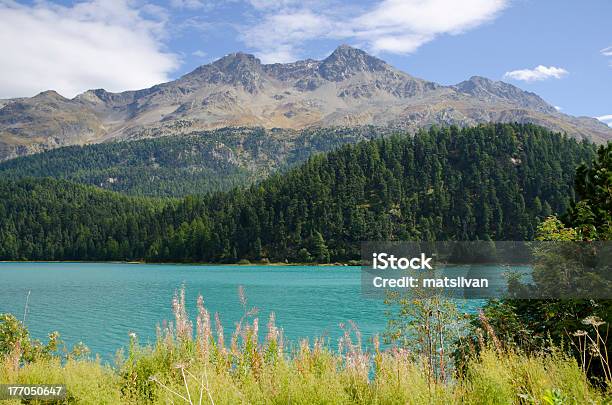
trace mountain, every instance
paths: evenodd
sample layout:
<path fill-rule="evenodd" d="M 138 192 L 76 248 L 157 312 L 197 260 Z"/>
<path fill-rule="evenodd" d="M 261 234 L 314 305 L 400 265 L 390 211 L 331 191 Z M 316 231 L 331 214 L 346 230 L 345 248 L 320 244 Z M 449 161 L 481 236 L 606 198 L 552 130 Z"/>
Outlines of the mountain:
<path fill-rule="evenodd" d="M 343 261 L 359 258 L 361 240 L 520 240 L 533 238 L 536 226 L 543 218 L 566 210 L 573 195 L 576 165 L 584 161 L 591 161 L 595 153 L 593 145 L 564 137 L 534 125 L 489 124 L 468 128 L 434 128 L 415 135 L 393 135 L 342 147 L 326 154 L 317 154 L 293 169 L 273 175 L 251 187 L 197 197 L 191 196 L 180 199 L 156 199 L 128 196 L 63 180 L 31 178 L 16 180 L 8 176 L 0 176 L 0 260 L 128 260 L 145 259 L 151 261 L 223 262 L 266 257 L 274 261 Z"/>
<path fill-rule="evenodd" d="M 212 191 L 224 191 L 263 179 L 275 171 L 282 171 L 304 161 L 312 154 L 329 151 L 345 144 L 355 143 L 382 136 L 381 129 L 373 127 L 353 128 L 311 128 L 302 130 L 250 128 L 228 128 L 206 131 L 197 131 L 179 136 L 168 136 L 124 142 L 110 142 L 81 146 L 77 145 L 63 147 L 45 152 L 20 157 L 0 162 L 0 177 L 15 179 L 27 177 L 50 177 L 78 182 L 128 194 L 160 197 L 173 196 L 177 197 L 192 194 L 205 194 Z"/>
<path fill-rule="evenodd" d="M 263 64 L 253 55 L 238 53 L 228 55 L 210 64 L 202 66 L 174 81 L 157 85 L 143 90 L 111 93 L 102 89 L 90 90 L 69 100 L 50 90 L 31 98 L 5 100 L 0 103 L 0 160 L 66 145 L 82 144 L 186 134 L 197 131 L 226 127 L 253 127 L 295 129 L 311 127 L 351 127 L 368 125 L 406 129 L 411 131 L 434 124 L 467 126 L 487 122 L 530 122 L 580 138 L 587 138 L 599 143 L 612 139 L 612 129 L 595 119 L 562 114 L 538 96 L 509 84 L 475 76 L 456 85 L 445 86 L 413 77 L 358 49 L 343 45 L 322 61 L 312 59 L 285 64 Z"/>

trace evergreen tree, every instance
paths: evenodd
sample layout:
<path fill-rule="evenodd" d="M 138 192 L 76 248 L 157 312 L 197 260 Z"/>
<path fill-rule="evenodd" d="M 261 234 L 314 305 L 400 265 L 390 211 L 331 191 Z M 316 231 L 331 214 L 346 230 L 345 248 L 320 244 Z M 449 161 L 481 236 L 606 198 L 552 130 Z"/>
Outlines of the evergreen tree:
<path fill-rule="evenodd" d="M 268 258 L 273 261 L 346 261 L 359 258 L 361 241 L 371 240 L 506 240 L 535 238 L 538 221 L 549 213 L 563 213 L 570 205 L 576 167 L 582 162 L 592 160 L 595 150 L 592 144 L 576 141 L 533 125 L 505 124 L 489 124 L 468 128 L 431 128 L 416 135 L 400 134 L 351 145 L 345 145 L 324 155 L 312 156 L 300 166 L 277 173 L 252 186 L 195 197 L 157 199 L 127 196 L 62 180 L 0 177 L 0 260 L 120 260 L 228 262 L 246 258 Z M 590 191 L 571 210 L 574 216 L 592 217 L 591 224 L 600 230 L 609 220 L 596 197 L 589 197 Z M 583 188 L 588 191 L 606 187 L 595 174 L 587 174 L 591 185 Z"/>
<path fill-rule="evenodd" d="M 328 249 L 323 237 L 321 233 L 315 230 L 313 237 L 312 249 L 313 255 L 314 260 L 319 263 L 329 263 L 330 257 Z"/>

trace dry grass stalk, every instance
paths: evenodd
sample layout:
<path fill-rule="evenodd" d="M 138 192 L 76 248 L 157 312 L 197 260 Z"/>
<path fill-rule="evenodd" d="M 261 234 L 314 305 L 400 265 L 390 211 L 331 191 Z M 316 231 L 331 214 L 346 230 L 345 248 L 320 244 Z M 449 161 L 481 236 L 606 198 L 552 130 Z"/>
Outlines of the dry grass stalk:
<path fill-rule="evenodd" d="M 493 343 L 496 350 L 501 353 L 503 348 L 501 343 L 496 334 L 488 319 L 482 310 L 479 313 L 478 317 L 485 330 L 491 339 Z"/>

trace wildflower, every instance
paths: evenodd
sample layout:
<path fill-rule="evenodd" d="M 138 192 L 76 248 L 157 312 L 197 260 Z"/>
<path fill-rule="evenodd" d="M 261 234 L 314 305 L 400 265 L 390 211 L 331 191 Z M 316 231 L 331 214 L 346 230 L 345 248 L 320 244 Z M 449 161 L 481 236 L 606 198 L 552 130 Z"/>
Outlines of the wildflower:
<path fill-rule="evenodd" d="M 253 321 L 253 336 L 257 342 L 258 333 L 259 329 L 259 325 L 258 318 L 255 318 Z"/>
<path fill-rule="evenodd" d="M 275 314 L 274 312 L 270 312 L 268 324 L 268 333 L 266 337 L 266 342 L 272 342 L 272 341 L 276 342 L 278 334 L 278 330 L 275 325 Z"/>
<path fill-rule="evenodd" d="M 598 345 L 594 344 L 590 344 L 589 347 L 589 351 L 592 357 L 599 357 L 601 354 Z"/>
<path fill-rule="evenodd" d="M 224 348 L 224 332 L 222 324 L 220 320 L 219 314 L 216 312 L 214 316 L 215 320 L 215 325 L 217 333 L 217 342 L 218 346 L 222 351 Z"/>
<path fill-rule="evenodd" d="M 240 301 L 242 306 L 245 307 L 247 306 L 247 300 L 246 295 L 244 291 L 244 288 L 241 284 L 238 288 L 238 292 L 239 298 Z"/>
<path fill-rule="evenodd" d="M 596 328 L 606 323 L 600 318 L 596 316 L 588 316 L 582 320 L 582 323 L 586 325 L 590 325 Z"/>

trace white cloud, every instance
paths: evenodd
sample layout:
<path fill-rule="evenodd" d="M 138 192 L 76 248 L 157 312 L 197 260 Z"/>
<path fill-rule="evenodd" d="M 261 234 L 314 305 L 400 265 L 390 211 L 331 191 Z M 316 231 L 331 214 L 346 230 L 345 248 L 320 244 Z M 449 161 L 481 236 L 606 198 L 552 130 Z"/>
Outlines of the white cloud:
<path fill-rule="evenodd" d="M 600 52 L 603 56 L 612 57 L 612 46 L 605 48 L 600 50 Z M 612 67 L 612 61 L 610 61 L 608 65 Z"/>
<path fill-rule="evenodd" d="M 554 106 L 554 107 L 557 111 L 561 111 L 563 108 L 559 106 Z"/>
<path fill-rule="evenodd" d="M 267 51 L 263 50 L 258 52 L 257 55 L 263 63 L 285 63 L 292 62 L 298 59 L 298 57 L 295 52 L 290 45 L 283 45 L 275 47 L 272 51 Z"/>
<path fill-rule="evenodd" d="M 307 41 L 325 38 L 359 42 L 363 46 L 373 52 L 409 53 L 414 51 L 424 44 L 443 34 L 456 35 L 492 20 L 508 5 L 509 0 L 382 0 L 369 9 L 350 7 L 339 12 L 337 7 L 327 6 L 312 0 L 298 2 L 294 0 L 285 0 L 278 2 L 266 0 L 249 0 L 250 4 L 260 12 L 261 16 L 255 24 L 243 30 L 243 38 L 246 44 L 258 50 L 258 55 L 268 61 L 281 61 L 294 60 L 302 44 Z"/>
<path fill-rule="evenodd" d="M 149 5 L 136 9 L 130 0 L 90 0 L 67 7 L 43 1 L 36 1 L 31 5 L 23 5 L 10 0 L 0 0 L 0 54 L 0 98 L 30 96 L 47 89 L 54 89 L 64 96 L 71 97 L 90 88 L 104 88 L 110 91 L 119 91 L 146 87 L 168 80 L 170 72 L 178 67 L 178 57 L 161 49 L 166 27 L 163 9 Z"/>
<path fill-rule="evenodd" d="M 171 6 L 176 8 L 183 9 L 196 10 L 201 9 L 207 7 L 207 5 L 204 1 L 200 0 L 171 0 L 170 2 Z"/>
<path fill-rule="evenodd" d="M 243 38 L 247 45 L 259 49 L 258 55 L 264 63 L 294 61 L 297 57 L 295 48 L 297 44 L 326 35 L 332 30 L 334 23 L 326 17 L 319 15 L 307 10 L 291 12 L 281 12 L 267 15 L 262 23 L 246 29 L 243 33 Z"/>
<path fill-rule="evenodd" d="M 170 0 L 165 2 L 169 3 L 170 7 L 177 9 L 189 11 L 203 11 L 201 10 L 209 11 L 227 6 L 231 7 L 233 3 L 237 3 L 244 0 Z M 143 1 L 145 0 L 138 0 Z"/>
<path fill-rule="evenodd" d="M 197 50 L 193 52 L 192 51 L 192 55 L 197 57 L 202 58 L 207 56 L 207 53 L 201 50 Z"/>
<path fill-rule="evenodd" d="M 425 43 L 442 34 L 459 34 L 493 19 L 507 6 L 507 0 L 464 0 L 460 1 L 452 0 L 385 0 L 380 3 L 372 10 L 354 19 L 353 23 L 356 36 L 369 42 L 375 51 L 385 51 L 401 53 L 412 52 Z"/>
<path fill-rule="evenodd" d="M 523 69 L 506 72 L 503 78 L 524 81 L 539 81 L 548 79 L 552 78 L 559 79 L 565 76 L 570 73 L 568 71 L 562 68 L 553 66 L 547 67 L 542 65 L 538 65 L 538 66 L 532 69 Z"/>
<path fill-rule="evenodd" d="M 603 122 L 609 126 L 612 127 L 612 114 L 608 115 L 607 115 L 596 117 L 599 120 Z"/>
<path fill-rule="evenodd" d="M 289 6 L 293 6 L 300 3 L 299 0 L 247 0 L 254 8 L 263 10 L 264 9 L 281 9 Z"/>

